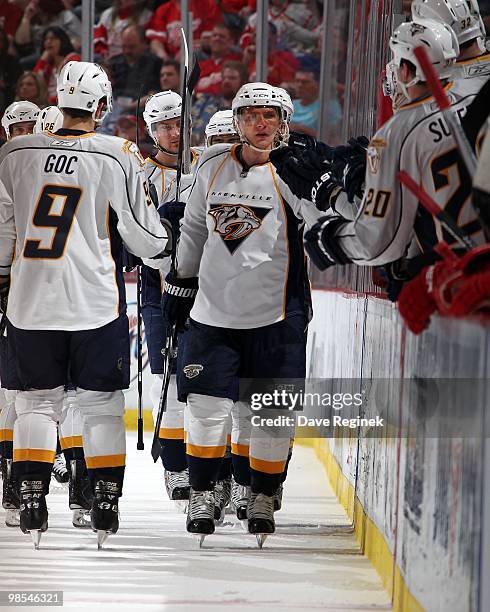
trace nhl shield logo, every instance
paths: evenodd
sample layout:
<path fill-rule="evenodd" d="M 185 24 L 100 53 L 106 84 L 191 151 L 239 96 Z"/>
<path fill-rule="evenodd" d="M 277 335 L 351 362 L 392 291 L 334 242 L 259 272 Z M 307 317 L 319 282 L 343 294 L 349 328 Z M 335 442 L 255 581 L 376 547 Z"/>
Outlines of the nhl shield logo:
<path fill-rule="evenodd" d="M 203 369 L 203 366 L 200 364 L 189 364 L 183 368 L 183 371 L 185 375 L 188 379 L 191 379 L 197 377 Z"/>

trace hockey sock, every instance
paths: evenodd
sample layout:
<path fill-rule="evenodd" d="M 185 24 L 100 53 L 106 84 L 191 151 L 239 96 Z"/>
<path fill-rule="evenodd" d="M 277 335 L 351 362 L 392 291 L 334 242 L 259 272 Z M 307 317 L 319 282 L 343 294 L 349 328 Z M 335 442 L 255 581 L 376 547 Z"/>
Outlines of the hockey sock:
<path fill-rule="evenodd" d="M 233 473 L 235 481 L 239 484 L 245 486 L 250 486 L 251 482 L 251 474 L 248 453 L 246 456 L 242 456 L 232 453 L 232 457 Z"/>
<path fill-rule="evenodd" d="M 187 467 L 187 460 L 185 447 L 185 443 L 183 439 L 173 439 L 160 437 L 161 451 L 160 455 L 164 468 L 169 471 L 178 472 L 185 470 Z"/>
<path fill-rule="evenodd" d="M 7 459 L 13 459 L 13 442 L 14 424 L 16 419 L 15 404 L 15 392 L 7 390 L 4 390 L 6 403 L 0 412 L 0 457 Z"/>

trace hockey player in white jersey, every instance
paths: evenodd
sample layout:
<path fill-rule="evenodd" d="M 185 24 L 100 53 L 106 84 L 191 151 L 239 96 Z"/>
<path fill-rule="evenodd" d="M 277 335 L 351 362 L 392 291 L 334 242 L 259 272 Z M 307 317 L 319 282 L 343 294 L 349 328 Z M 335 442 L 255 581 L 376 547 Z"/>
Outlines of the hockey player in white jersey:
<path fill-rule="evenodd" d="M 400 278 L 411 278 L 434 256 L 433 247 L 443 238 L 452 244 L 453 240 L 427 212 L 418 205 L 417 198 L 398 182 L 397 173 L 401 170 L 407 171 L 459 224 L 464 231 L 480 242 L 484 239 L 481 227 L 471 206 L 471 182 L 454 141 L 431 95 L 413 51 L 417 45 L 424 45 L 437 73 L 451 94 L 449 81 L 456 56 L 450 32 L 440 23 L 425 21 L 424 24 L 402 23 L 389 41 L 397 69 L 397 84 L 408 101 L 372 138 L 368 150 L 365 194 L 357 218 L 352 222 L 330 216 L 323 218 L 307 236 L 307 249 L 315 263 L 322 269 L 337 264 L 354 263 L 371 266 L 388 264 L 404 257 L 413 237 L 424 256 L 409 261 L 409 270 L 400 270 Z M 454 111 L 463 114 L 472 97 L 467 95 L 463 101 L 453 96 Z"/>
<path fill-rule="evenodd" d="M 155 144 L 156 154 L 145 160 L 145 171 L 147 179 L 154 187 L 153 192 L 156 196 L 161 213 L 173 223 L 177 232 L 184 210 L 184 203 L 189 192 L 192 176 L 182 176 L 180 202 L 174 201 L 182 103 L 181 96 L 173 91 L 164 91 L 151 96 L 146 103 L 143 115 L 147 130 Z M 178 401 L 174 375 L 170 385 L 166 411 L 163 416 L 160 431 L 161 457 L 165 472 L 165 485 L 169 498 L 175 502 L 178 507 L 187 508 L 187 501 L 189 497 L 189 480 L 184 439 L 184 403 Z M 154 415 L 158 412 L 164 367 L 161 349 L 165 346 L 166 323 L 163 319 L 160 305 L 163 288 L 162 280 L 171 267 L 168 259 L 167 268 L 154 269 L 148 265 L 143 265 L 141 273 L 142 293 L 142 312 L 151 371 L 153 376 L 153 382 L 150 392 Z M 191 171 L 195 172 L 199 155 L 198 150 L 191 148 Z"/>
<path fill-rule="evenodd" d="M 144 175 L 144 162 L 135 144 L 118 138 L 98 135 L 93 130 L 111 107 L 111 85 L 105 72 L 95 64 L 84 62 L 68 62 L 61 72 L 57 88 L 59 105 L 64 115 L 63 128 L 53 135 L 45 134 L 32 135 L 6 144 L 0 152 L 0 283 L 2 295 L 8 294 L 7 317 L 7 388 L 19 389 L 16 399 L 17 420 L 14 431 L 14 472 L 20 483 L 20 525 L 23 532 L 31 532 L 36 547 L 49 523 L 45 498 L 56 448 L 56 428 L 68 379 L 75 385 L 83 423 L 83 444 L 94 495 L 91 515 L 92 527 L 98 534 L 99 544 L 118 529 L 118 499 L 122 493 L 125 461 L 124 402 L 123 389 L 129 387 L 129 336 L 121 258 L 122 242 L 135 256 L 163 258 L 172 235 L 150 202 Z"/>
<path fill-rule="evenodd" d="M 39 134 L 37 133 L 49 132 L 54 133 L 63 126 L 63 114 L 57 106 L 48 106 L 41 110 L 36 120 L 33 133 Z"/>
<path fill-rule="evenodd" d="M 40 109 L 36 104 L 28 101 L 17 101 L 9 105 L 3 114 L 1 122 L 7 138 L 7 141 L 19 136 L 28 135 L 33 133 L 34 128 Z"/>
<path fill-rule="evenodd" d="M 236 128 L 241 140 L 241 145 L 216 145 L 206 149 L 201 159 L 186 207 L 177 254 L 177 270 L 167 274 L 162 302 L 164 316 L 179 329 L 184 328 L 190 312 L 190 321 L 183 348 L 179 353 L 177 370 L 179 393 L 187 397 L 187 453 L 190 475 L 191 493 L 186 530 L 203 537 L 214 532 L 214 487 L 225 451 L 228 417 L 238 394 L 239 378 L 305 378 L 305 331 L 311 314 L 308 282 L 302 241 L 303 223 L 314 224 L 320 214 L 311 204 L 296 197 L 275 173 L 268 160 L 270 151 L 284 142 L 288 134 L 285 109 L 275 88 L 263 83 L 249 83 L 240 89 L 232 104 Z M 247 514 L 249 532 L 257 535 L 260 545 L 267 534 L 274 532 L 273 497 L 279 487 L 289 451 L 291 428 L 274 428 L 252 430 L 249 449 L 243 449 L 250 461 L 251 493 Z M 243 406 L 240 416 L 245 422 L 250 415 Z"/>
<path fill-rule="evenodd" d="M 423 23 L 428 19 L 450 26 L 455 33 L 459 46 L 459 52 L 457 60 L 451 73 L 451 79 L 454 83 L 453 93 L 462 97 L 476 94 L 490 77 L 490 54 L 485 51 L 485 28 L 480 13 L 477 0 L 413 0 L 411 9 L 413 22 Z"/>
<path fill-rule="evenodd" d="M 4 389 L 2 392 L 5 398 L 5 403 L 0 409 L 0 467 L 3 482 L 2 501 L 2 506 L 6 511 L 5 524 L 10 527 L 18 527 L 20 522 L 19 515 L 19 499 L 16 482 L 13 476 L 12 468 L 13 454 L 13 431 L 16 418 L 15 405 L 15 390 Z M 28 101 L 17 101 L 8 106 L 2 117 L 1 123 L 8 141 L 18 137 L 32 134 L 40 110 L 38 106 Z M 0 359 L 0 383 L 4 377 L 2 373 L 2 364 Z M 4 343 L 6 338 L 2 337 L 0 342 Z"/>
<path fill-rule="evenodd" d="M 224 144 L 222 143 L 234 144 L 240 141 L 233 122 L 233 112 L 230 108 L 225 110 L 220 110 L 213 114 L 205 128 L 205 146 L 209 147 L 216 144 Z"/>

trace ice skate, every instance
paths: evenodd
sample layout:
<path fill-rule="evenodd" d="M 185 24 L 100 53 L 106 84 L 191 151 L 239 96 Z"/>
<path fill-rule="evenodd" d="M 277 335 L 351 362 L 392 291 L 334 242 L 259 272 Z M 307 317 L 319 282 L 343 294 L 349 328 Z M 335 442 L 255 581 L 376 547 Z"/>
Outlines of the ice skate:
<path fill-rule="evenodd" d="M 283 483 L 281 483 L 273 497 L 274 501 L 274 512 L 281 510 L 282 505 L 283 489 Z"/>
<path fill-rule="evenodd" d="M 6 510 L 5 523 L 7 527 L 19 527 L 20 523 L 20 504 L 16 481 L 14 481 L 11 474 L 12 466 L 12 459 L 1 459 L 1 470 L 3 482 L 3 488 L 2 507 Z"/>
<path fill-rule="evenodd" d="M 261 493 L 258 494 L 252 493 L 249 502 L 247 511 L 248 517 L 248 529 L 249 533 L 256 535 L 258 546 L 262 548 L 267 536 L 275 532 L 274 509 L 274 498 Z"/>
<path fill-rule="evenodd" d="M 251 494 L 251 490 L 249 486 L 240 485 L 233 480 L 232 479 L 231 502 L 235 510 L 237 518 L 241 523 L 245 530 L 248 530 L 247 515 L 247 508 Z"/>
<path fill-rule="evenodd" d="M 69 482 L 70 476 L 68 471 L 63 453 L 59 453 L 55 455 L 55 459 L 52 470 L 52 480 L 59 485 L 65 485 Z M 58 487 L 63 489 L 66 487 L 62 486 Z"/>
<path fill-rule="evenodd" d="M 71 460 L 70 465 L 69 502 L 69 506 L 72 511 L 72 523 L 75 528 L 91 528 L 91 519 L 90 515 L 93 498 L 90 482 L 84 460 Z"/>
<path fill-rule="evenodd" d="M 195 491 L 191 489 L 188 512 L 187 517 L 186 528 L 189 533 L 194 534 L 198 537 L 199 545 L 201 548 L 204 541 L 205 536 L 212 534 L 215 530 L 214 518 L 215 500 L 214 491 Z"/>
<path fill-rule="evenodd" d="M 91 516 L 91 526 L 93 531 L 97 532 L 98 546 L 100 550 L 108 536 L 117 532 L 119 525 L 119 521 L 118 500 L 121 494 L 121 483 L 99 480 L 96 484 L 92 505 Z"/>
<path fill-rule="evenodd" d="M 225 480 L 221 480 L 216 482 L 214 489 L 215 501 L 214 518 L 217 524 L 220 525 L 224 522 L 225 510 L 230 502 L 231 498 L 231 479 L 227 479 Z"/>
<path fill-rule="evenodd" d="M 20 488 L 20 527 L 23 533 L 30 533 L 35 549 L 38 549 L 42 533 L 46 531 L 48 527 L 48 513 L 45 496 L 47 488 L 46 483 L 41 480 L 22 480 Z"/>
<path fill-rule="evenodd" d="M 187 512 L 190 492 L 189 475 L 188 468 L 180 472 L 174 472 L 165 470 L 165 487 L 170 500 L 172 500 L 179 511 L 184 513 Z"/>

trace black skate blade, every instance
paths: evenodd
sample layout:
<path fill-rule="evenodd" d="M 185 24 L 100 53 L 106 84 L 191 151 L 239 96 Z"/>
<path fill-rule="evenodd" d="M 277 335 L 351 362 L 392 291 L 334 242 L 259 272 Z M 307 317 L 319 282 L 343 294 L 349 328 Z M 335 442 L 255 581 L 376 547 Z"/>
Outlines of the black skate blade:
<path fill-rule="evenodd" d="M 256 534 L 256 537 L 259 550 L 260 549 L 262 549 L 265 542 L 269 534 Z"/>

